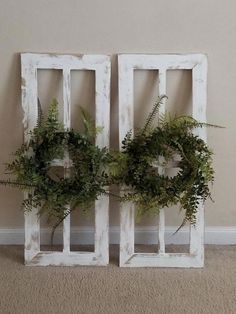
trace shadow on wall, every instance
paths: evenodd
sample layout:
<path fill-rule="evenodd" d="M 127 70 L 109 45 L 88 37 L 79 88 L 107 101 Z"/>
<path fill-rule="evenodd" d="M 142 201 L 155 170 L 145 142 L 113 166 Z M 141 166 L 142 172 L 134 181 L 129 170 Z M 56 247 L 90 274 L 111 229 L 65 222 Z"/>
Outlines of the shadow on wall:
<path fill-rule="evenodd" d="M 177 70 L 171 71 L 167 71 L 167 94 L 168 98 L 166 110 L 174 114 L 181 115 L 192 115 L 192 70 Z"/>
<path fill-rule="evenodd" d="M 119 123 L 118 118 L 119 120 L 118 100 L 118 67 L 117 56 L 113 55 L 111 59 L 112 76 L 111 77 L 111 106 L 110 111 L 111 109 L 111 114 L 110 118 L 111 128 L 110 145 L 111 149 L 118 149 L 119 147 Z"/>
<path fill-rule="evenodd" d="M 10 57 L 9 58 L 9 66 L 3 69 L 7 68 L 7 73 L 2 72 L 2 89 L 0 93 L 0 177 L 4 178 L 5 163 L 10 161 L 12 158 L 12 153 L 23 143 L 23 124 L 22 126 L 23 112 L 21 106 L 21 101 L 20 54 L 17 53 Z M 23 211 L 20 210 L 20 205 L 22 201 L 22 193 L 18 190 L 7 187 L 0 186 L 0 207 L 2 210 L 0 214 L 0 227 L 13 226 L 23 224 Z"/>
<path fill-rule="evenodd" d="M 5 154 L 9 152 L 8 148 L 16 147 L 14 144 L 22 143 L 23 137 L 23 125 L 22 127 L 23 112 L 21 106 L 21 78 L 20 61 L 20 54 L 14 54 L 10 62 L 10 68 L 7 74 L 3 76 L 3 82 L 4 81 L 0 96 L 0 137 L 1 157 L 5 156 Z M 3 158 L 0 159 L 3 160 Z"/>

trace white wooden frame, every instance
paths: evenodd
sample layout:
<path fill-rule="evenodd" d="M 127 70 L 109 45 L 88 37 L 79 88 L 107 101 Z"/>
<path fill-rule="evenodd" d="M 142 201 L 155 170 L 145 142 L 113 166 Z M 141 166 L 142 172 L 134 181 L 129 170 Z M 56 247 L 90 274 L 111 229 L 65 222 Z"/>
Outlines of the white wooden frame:
<path fill-rule="evenodd" d="M 22 105 L 24 112 L 24 121 L 25 141 L 28 141 L 28 132 L 33 129 L 36 124 L 38 112 L 37 107 L 37 69 L 58 69 L 62 70 L 63 76 L 63 95 L 64 117 L 64 124 L 66 128 L 70 128 L 71 118 L 71 93 L 70 70 L 91 70 L 95 71 L 95 88 L 96 96 L 95 101 L 96 121 L 96 125 L 103 127 L 103 132 L 97 136 L 96 144 L 101 147 L 109 146 L 110 96 L 110 57 L 105 55 L 82 55 L 78 56 L 70 55 L 38 54 L 24 53 L 21 56 L 22 84 Z M 103 196 L 95 202 L 95 252 L 70 252 L 70 216 L 66 218 L 63 225 L 63 252 L 40 251 L 40 223 L 37 214 L 37 208 L 25 214 L 25 264 L 42 266 L 53 265 L 59 266 L 90 265 L 107 265 L 109 261 L 109 251 L 108 228 L 109 219 L 108 215 L 109 203 L 108 197 Z M 68 160 L 65 160 L 60 162 L 66 169 Z"/>
<path fill-rule="evenodd" d="M 133 95 L 134 69 L 159 70 L 159 94 L 162 95 L 166 94 L 166 70 L 185 69 L 192 70 L 192 113 L 194 118 L 202 122 L 206 122 L 207 83 L 207 57 L 203 54 L 194 54 L 182 55 L 178 54 L 156 55 L 128 54 L 118 55 L 119 79 L 119 126 L 120 150 L 122 147 L 122 141 L 128 131 L 134 128 L 134 97 Z M 164 210 L 161 210 L 159 217 L 159 239 L 156 240 L 159 242 L 159 249 L 158 253 L 134 253 L 134 228 L 135 224 L 134 217 L 134 205 L 129 203 L 121 204 L 120 223 L 120 267 L 204 267 L 204 208 L 203 204 L 199 205 L 198 209 L 196 225 L 190 227 L 190 253 L 165 253 L 165 241 L 164 237 L 165 229 L 165 217 Z M 204 127 L 195 131 L 201 138 L 206 141 L 206 131 Z M 165 102 L 162 107 L 159 112 L 165 112 Z"/>

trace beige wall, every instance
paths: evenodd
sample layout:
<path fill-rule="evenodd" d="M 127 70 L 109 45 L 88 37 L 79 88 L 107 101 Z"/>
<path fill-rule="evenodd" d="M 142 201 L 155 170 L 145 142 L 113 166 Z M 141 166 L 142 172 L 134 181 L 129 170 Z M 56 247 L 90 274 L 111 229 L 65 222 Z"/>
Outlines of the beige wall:
<path fill-rule="evenodd" d="M 236 126 L 235 85 L 236 81 L 236 42 L 235 38 L 236 22 L 236 1 L 198 0 L 180 0 L 176 1 L 164 0 L 122 0 L 118 1 L 110 0 L 69 0 L 65 1 L 59 0 L 0 0 L 0 7 L 0 164 L 9 161 L 9 155 L 22 143 L 22 113 L 20 103 L 20 52 L 96 53 L 112 54 L 112 59 L 111 146 L 116 148 L 118 127 L 117 114 L 117 61 L 115 53 L 181 53 L 202 52 L 207 53 L 209 60 L 208 108 L 207 113 L 209 122 L 227 126 L 224 130 L 209 130 L 209 144 L 215 152 L 214 164 L 216 172 L 213 196 L 215 203 L 208 202 L 206 208 L 206 220 L 208 225 L 235 226 L 236 222 L 234 192 L 235 194 Z M 141 125 L 157 94 L 156 85 L 157 72 L 138 71 L 135 75 L 135 117 L 136 125 Z M 187 71 L 168 74 L 168 92 L 170 109 L 186 113 L 191 94 L 191 76 Z M 23 214 L 19 207 L 22 199 L 21 193 L 8 188 L 0 187 L 0 227 L 23 227 Z M 73 123 L 77 124 L 78 105 L 88 104 L 91 112 L 94 99 L 93 92 L 94 77 L 92 73 L 74 73 L 73 84 Z M 44 70 L 39 76 L 39 95 L 44 106 L 54 95 L 60 99 L 60 73 L 50 73 Z M 112 202 L 111 215 L 111 224 L 118 224 L 118 207 Z M 177 214 L 172 217 L 169 210 L 167 219 L 169 226 L 178 223 Z M 88 224 L 89 220 L 83 219 L 83 224 Z M 1 164 L 1 174 L 4 168 Z"/>

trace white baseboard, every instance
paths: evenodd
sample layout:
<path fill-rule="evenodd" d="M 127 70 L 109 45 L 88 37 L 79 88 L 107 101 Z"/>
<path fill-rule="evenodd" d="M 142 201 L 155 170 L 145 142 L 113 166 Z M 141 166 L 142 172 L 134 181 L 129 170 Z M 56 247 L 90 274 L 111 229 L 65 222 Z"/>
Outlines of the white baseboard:
<path fill-rule="evenodd" d="M 236 227 L 225 227 L 218 226 L 214 227 L 206 227 L 205 232 L 205 244 L 231 245 L 236 244 Z M 20 245 L 24 244 L 24 229 L 20 228 L 10 229 L 0 228 L 0 245 Z M 94 244 L 94 229 L 91 227 L 71 227 L 71 244 Z M 157 227 L 138 227 L 135 231 L 135 242 L 138 244 L 156 244 L 158 237 Z M 165 237 L 166 241 L 166 244 L 185 244 L 189 243 L 189 233 L 187 228 L 182 228 L 178 233 L 174 235 L 177 227 L 166 227 Z M 110 226 L 110 244 L 119 244 L 119 227 L 115 226 Z M 42 228 L 41 233 L 41 244 L 49 244 L 51 231 L 50 228 Z M 54 243 L 58 244 L 62 243 L 62 233 L 59 229 L 55 234 Z"/>

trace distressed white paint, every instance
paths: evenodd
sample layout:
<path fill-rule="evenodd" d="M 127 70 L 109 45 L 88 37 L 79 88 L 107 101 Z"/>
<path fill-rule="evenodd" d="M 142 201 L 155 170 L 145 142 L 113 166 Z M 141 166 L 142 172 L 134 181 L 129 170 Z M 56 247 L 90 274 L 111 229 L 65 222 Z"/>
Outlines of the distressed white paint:
<path fill-rule="evenodd" d="M 158 227 L 159 236 L 158 240 L 159 244 L 159 254 L 161 254 L 165 253 L 165 240 L 164 236 L 165 232 L 165 213 L 163 208 L 161 208 L 159 214 L 159 229 Z M 166 95 L 166 69 L 161 68 L 160 70 L 159 68 L 159 95 Z M 166 99 L 165 97 L 162 101 L 162 102 L 159 109 L 159 116 L 165 114 L 165 107 Z M 165 169 L 163 168 L 158 168 L 158 171 L 160 175 L 163 175 L 165 173 Z"/>
<path fill-rule="evenodd" d="M 38 54 L 24 53 L 21 56 L 22 84 L 22 105 L 24 113 L 24 120 L 23 118 L 25 141 L 29 140 L 29 131 L 33 129 L 37 122 L 37 69 L 58 69 L 62 70 L 63 76 L 63 94 L 64 124 L 66 128 L 70 128 L 71 118 L 71 91 L 70 74 L 71 70 L 94 70 L 96 79 L 95 88 L 96 95 L 95 102 L 95 114 L 96 126 L 103 126 L 103 132 L 97 136 L 96 143 L 99 147 L 109 146 L 110 96 L 110 57 L 103 55 L 82 55 L 78 56 L 70 55 Z M 42 266 L 51 265 L 62 265 L 66 266 L 83 265 L 107 265 L 109 261 L 108 220 L 108 213 L 109 201 L 107 197 L 103 196 L 95 202 L 95 252 L 70 252 L 70 215 L 63 221 L 63 252 L 44 252 L 40 251 L 40 222 L 37 215 L 38 209 L 33 209 L 32 211 L 25 214 L 25 264 Z M 64 166 L 64 173 L 65 177 L 69 177 L 69 169 L 72 165 L 67 155 L 63 160 L 54 160 L 51 166 Z"/>
<path fill-rule="evenodd" d="M 98 266 L 103 266 L 107 264 L 108 263 L 104 264 L 104 260 L 100 258 L 101 257 L 96 254 L 96 252 L 65 252 L 41 251 L 31 260 L 30 264 L 26 265 L 35 266 L 77 266 L 81 265 Z"/>
<path fill-rule="evenodd" d="M 193 117 L 202 122 L 206 121 L 207 80 L 207 59 L 205 55 L 201 54 L 192 54 L 184 55 L 178 54 L 156 55 L 128 54 L 130 55 L 119 55 L 118 59 L 119 71 L 119 131 L 120 149 L 122 149 L 122 141 L 128 131 L 132 130 L 134 127 L 133 115 L 134 117 L 133 90 L 133 74 L 135 69 L 159 70 L 159 95 L 166 94 L 166 70 L 186 69 L 192 70 L 193 106 Z M 125 267 L 204 267 L 204 209 L 203 204 L 199 205 L 196 225 L 190 227 L 190 253 L 165 253 L 165 216 L 163 208 L 160 212 L 158 233 L 159 241 L 159 252 L 142 254 L 134 252 L 134 204 L 125 203 L 121 204 L 120 223 L 120 266 Z M 195 131 L 201 138 L 206 141 L 206 130 L 202 128 Z M 159 111 L 162 114 L 165 110 L 165 100 Z M 162 174 L 165 169 L 158 169 Z"/>

